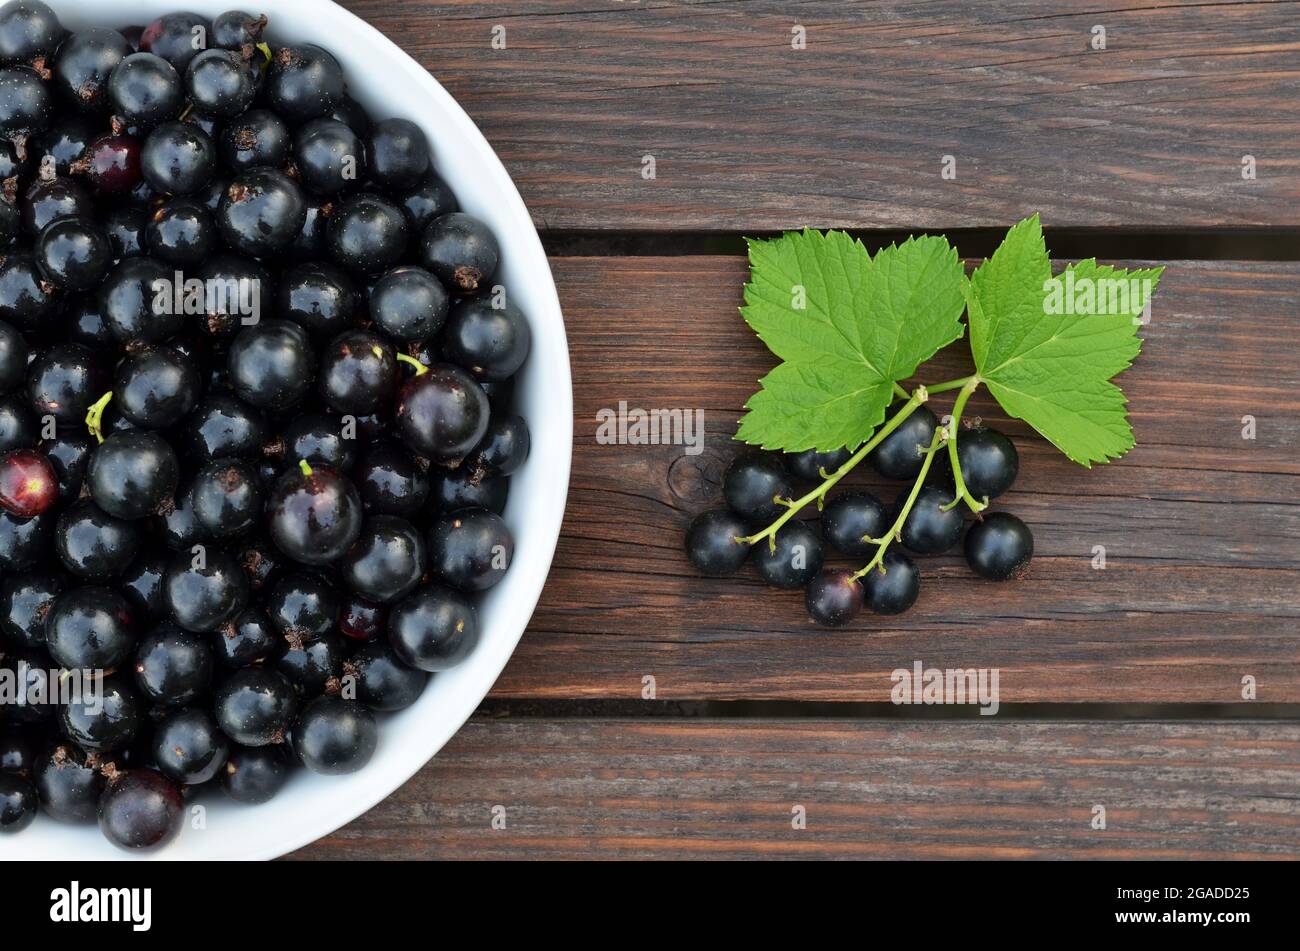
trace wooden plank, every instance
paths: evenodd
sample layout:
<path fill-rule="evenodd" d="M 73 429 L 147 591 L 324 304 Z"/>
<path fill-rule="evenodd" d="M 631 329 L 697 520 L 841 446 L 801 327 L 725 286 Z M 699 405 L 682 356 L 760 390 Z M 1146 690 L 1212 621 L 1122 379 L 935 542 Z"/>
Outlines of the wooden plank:
<path fill-rule="evenodd" d="M 891 671 L 913 665 L 1000 668 L 1001 702 L 1239 702 L 1243 676 L 1256 678 L 1260 701 L 1300 702 L 1300 458 L 1300 373 L 1293 341 L 1300 301 L 1300 264 L 1173 262 L 1162 281 L 1140 359 L 1122 378 L 1139 446 L 1121 461 L 1089 471 L 1074 465 L 1021 423 L 1009 421 L 981 391 L 968 409 L 1013 437 L 1021 453 L 1021 478 L 995 506 L 1019 514 L 1035 531 L 1036 555 L 1028 580 L 1000 585 L 978 580 L 957 554 L 922 560 L 922 595 L 914 610 L 898 618 L 865 617 L 850 628 L 829 633 L 808 623 L 800 594 L 769 589 L 747 568 L 734 579 L 697 578 L 680 549 L 684 526 L 696 512 L 720 504 L 720 475 L 738 447 L 730 438 L 741 406 L 774 360 L 736 314 L 745 265 L 734 258 L 559 259 L 553 262 L 566 314 L 575 381 L 575 445 L 570 500 L 555 564 L 534 620 L 494 692 L 500 698 L 640 697 L 645 676 L 654 676 L 658 699 L 729 698 L 889 700 Z M 624 401 L 631 407 L 704 409 L 708 437 L 702 455 L 687 455 L 681 446 L 597 445 L 597 413 Z M 931 382 L 970 373 L 964 340 L 938 356 L 924 375 Z M 863 466 L 848 479 L 891 500 L 902 487 L 883 483 Z M 1242 439 L 1242 418 L 1255 417 L 1257 439 Z M 1106 548 L 1106 570 L 1092 568 L 1097 545 Z M 940 416 L 952 403 L 949 393 L 933 401 Z"/>
<path fill-rule="evenodd" d="M 985 2 L 922 0 L 895 3 L 657 2 L 630 0 L 533 0 L 517 3 L 347 0 L 347 6 L 385 32 L 433 73 L 476 120 L 509 168 L 541 229 L 749 231 L 803 226 L 881 228 L 999 227 L 1038 210 L 1049 226 L 1156 228 L 1294 227 L 1300 199 L 1300 21 L 1295 4 L 1185 0 L 1157 5 L 1099 5 L 1088 0 Z M 1243 180 L 1243 156 L 1255 156 L 1257 179 Z M 791 48 L 796 25 L 806 28 L 806 50 Z M 945 155 L 956 160 L 956 179 L 943 178 Z M 1106 29 L 1104 51 L 1091 48 L 1097 26 Z M 642 177 L 646 155 L 655 156 L 655 179 Z M 491 45 L 504 29 L 505 50 Z"/>
<path fill-rule="evenodd" d="M 1036 722 L 999 720 L 912 723 L 884 721 L 474 720 L 416 777 L 360 819 L 291 856 L 298 859 L 601 858 L 927 858 L 1256 859 L 1300 856 L 1300 725 L 1293 722 L 1203 723 Z M 796 805 L 806 812 L 806 829 L 791 827 Z M 1105 807 L 1105 829 L 1092 828 L 1096 806 Z M 505 828 L 493 829 L 494 808 Z"/>

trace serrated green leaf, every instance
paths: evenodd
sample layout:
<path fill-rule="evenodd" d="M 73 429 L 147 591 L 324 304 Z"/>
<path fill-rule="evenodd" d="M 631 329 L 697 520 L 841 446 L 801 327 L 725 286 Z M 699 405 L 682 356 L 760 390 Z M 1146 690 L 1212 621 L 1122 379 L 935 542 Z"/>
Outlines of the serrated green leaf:
<path fill-rule="evenodd" d="M 825 451 L 863 443 L 878 426 L 893 395 L 895 383 L 912 375 L 923 361 L 962 335 L 965 275 L 955 250 L 943 237 L 913 238 L 872 255 L 847 233 L 804 231 L 774 239 L 749 241 L 751 273 L 741 314 L 763 341 L 783 362 L 760 381 L 761 388 L 749 401 L 736 438 L 768 449 Z"/>
<path fill-rule="evenodd" d="M 1140 350 L 1137 326 L 1163 268 L 1127 271 L 1085 260 L 1071 266 L 1054 279 L 1037 215 L 1014 226 L 992 257 L 974 272 L 967 291 L 971 346 L 977 371 L 1001 406 L 1013 417 L 1024 419 L 1074 461 L 1087 467 L 1122 454 L 1134 446 L 1123 394 L 1109 379 L 1129 366 Z"/>

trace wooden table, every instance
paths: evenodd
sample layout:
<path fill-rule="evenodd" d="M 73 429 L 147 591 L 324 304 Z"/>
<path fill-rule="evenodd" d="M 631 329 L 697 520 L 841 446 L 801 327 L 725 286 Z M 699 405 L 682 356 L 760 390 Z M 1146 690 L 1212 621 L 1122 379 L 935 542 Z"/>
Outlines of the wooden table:
<path fill-rule="evenodd" d="M 666 2 L 614 0 L 434 3 L 354 0 L 347 5 L 414 55 L 460 100 L 509 168 L 548 246 L 566 317 L 575 383 L 574 467 L 564 531 L 544 597 L 518 650 L 481 712 L 420 775 L 368 814 L 296 855 L 300 857 L 1294 857 L 1300 854 L 1300 196 L 1300 21 L 1295 3 L 1173 2 L 1154 7 L 1062 2 Z M 1140 361 L 1122 377 L 1139 446 L 1120 462 L 1087 472 L 984 399 L 972 411 L 1017 440 L 1022 476 L 1002 502 L 1034 527 L 1037 550 L 1030 579 L 1005 586 L 975 583 L 957 556 L 925 561 L 922 599 L 911 613 L 833 633 L 810 629 L 799 597 L 768 590 L 751 574 L 718 582 L 697 578 L 680 552 L 690 515 L 716 503 L 739 408 L 773 360 L 736 314 L 745 268 L 741 238 L 805 226 L 854 228 L 872 248 L 912 231 L 946 231 L 968 258 L 987 255 L 1009 223 L 1041 211 L 1053 254 L 1166 264 Z M 970 708 L 893 706 L 891 670 L 925 666 L 999 668 L 1002 709 L 990 718 Z M 706 451 L 690 457 L 678 446 L 598 445 L 596 414 L 621 402 L 640 408 L 704 408 Z M 968 373 L 954 347 L 931 379 Z"/>

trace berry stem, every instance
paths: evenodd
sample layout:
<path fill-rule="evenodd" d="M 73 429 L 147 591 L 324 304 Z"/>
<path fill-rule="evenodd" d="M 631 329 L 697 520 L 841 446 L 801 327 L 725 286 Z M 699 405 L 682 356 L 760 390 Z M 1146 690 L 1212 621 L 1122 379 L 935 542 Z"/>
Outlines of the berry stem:
<path fill-rule="evenodd" d="M 981 502 L 973 498 L 965 484 L 959 462 L 957 450 L 958 429 L 962 413 L 969 398 L 982 382 L 977 374 L 967 379 L 954 403 L 949 426 L 948 451 L 955 487 L 955 497 L 951 503 L 941 507 L 942 511 L 948 511 L 964 500 L 973 513 L 978 513 L 987 508 L 988 502 L 987 498 Z"/>
<path fill-rule="evenodd" d="M 98 443 L 104 443 L 102 432 L 103 415 L 113 395 L 111 389 L 89 407 L 85 419 L 89 433 L 96 438 Z"/>
<path fill-rule="evenodd" d="M 776 532 L 800 510 L 809 503 L 816 501 L 819 505 L 829 490 L 855 467 L 882 441 L 921 405 L 927 401 L 929 396 L 926 386 L 920 385 L 908 398 L 906 403 L 865 443 L 842 465 L 833 473 L 827 476 L 822 484 L 797 500 L 781 500 L 788 509 L 764 530 L 736 541 L 751 545 L 765 538 L 771 539 L 773 546 Z"/>
<path fill-rule="evenodd" d="M 889 546 L 900 537 L 900 533 L 924 483 L 939 444 L 948 439 L 948 430 L 941 426 L 936 429 L 929 446 L 924 452 L 924 460 L 913 486 L 894 523 L 880 539 L 868 539 L 877 545 L 876 553 L 868 564 L 852 576 L 854 580 L 861 578 L 880 565 Z"/>
<path fill-rule="evenodd" d="M 415 369 L 415 375 L 420 376 L 428 372 L 428 367 L 415 358 L 405 353 L 397 352 L 396 359 L 400 362 L 404 362 L 412 365 Z"/>
<path fill-rule="evenodd" d="M 932 395 L 939 393 L 946 392 L 966 386 L 975 381 L 976 383 L 981 382 L 977 374 L 972 375 L 948 381 L 932 386 L 927 387 L 928 392 Z"/>
<path fill-rule="evenodd" d="M 313 475 L 313 470 L 306 459 L 300 459 L 298 465 L 303 475 L 309 477 Z"/>

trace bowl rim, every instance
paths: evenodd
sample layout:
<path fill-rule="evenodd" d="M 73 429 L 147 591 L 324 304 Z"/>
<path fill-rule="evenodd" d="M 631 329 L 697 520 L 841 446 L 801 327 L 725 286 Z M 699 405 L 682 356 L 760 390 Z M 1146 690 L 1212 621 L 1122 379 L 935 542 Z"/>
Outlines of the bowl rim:
<path fill-rule="evenodd" d="M 547 441 L 555 443 L 537 480 L 543 503 L 524 514 L 528 524 L 528 568 L 522 571 L 518 557 L 524 541 L 517 537 L 514 570 L 495 590 L 502 593 L 509 583 L 509 611 L 519 622 L 507 641 L 499 634 L 493 653 L 498 658 L 479 673 L 475 687 L 458 689 L 416 750 L 404 745 L 410 759 L 399 755 L 382 772 L 383 779 L 357 784 L 364 792 L 342 803 L 339 795 L 310 828 L 272 831 L 241 848 L 208 850 L 215 854 L 173 854 L 173 848 L 137 854 L 110 848 L 114 858 L 176 860 L 273 859 L 333 833 L 397 791 L 428 763 L 463 726 L 498 679 L 528 625 L 552 565 L 566 505 L 572 458 L 573 426 L 572 376 L 563 316 L 550 265 L 535 226 L 518 191 L 497 154 L 470 117 L 433 75 L 385 34 L 333 0 L 282 0 L 267 5 L 274 36 L 277 12 L 285 19 L 308 12 L 333 20 L 327 27 L 341 29 L 341 40 L 326 48 L 345 47 L 354 32 L 388 53 L 384 68 L 411 85 L 397 96 L 405 117 L 416 118 L 420 102 L 435 104 L 453 124 L 437 136 L 427 131 L 436 153 L 439 139 L 459 138 L 473 153 L 484 187 L 474 190 L 501 204 L 512 225 L 508 238 L 498 235 L 505 256 L 507 246 L 526 261 L 530 273 L 525 308 L 535 345 L 521 373 L 528 374 L 537 357 L 539 323 L 548 332 Z M 136 0 L 131 4 L 110 2 L 56 12 L 70 29 L 106 24 L 106 20 L 129 7 L 128 22 L 185 9 L 210 17 L 231 8 L 228 0 L 191 0 L 178 6 L 173 0 Z M 66 860 L 70 858 L 105 859 L 108 855 L 96 847 L 91 855 L 69 854 L 66 848 L 27 849 L 21 843 L 36 827 L 0 843 L 0 859 Z M 100 840 L 100 833 L 91 826 L 66 826 L 41 816 L 42 821 Z M 364 776 L 379 765 L 379 753 L 366 767 L 349 777 L 323 777 L 331 782 Z M 456 188 L 459 199 L 465 186 Z"/>

